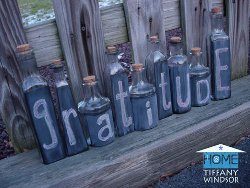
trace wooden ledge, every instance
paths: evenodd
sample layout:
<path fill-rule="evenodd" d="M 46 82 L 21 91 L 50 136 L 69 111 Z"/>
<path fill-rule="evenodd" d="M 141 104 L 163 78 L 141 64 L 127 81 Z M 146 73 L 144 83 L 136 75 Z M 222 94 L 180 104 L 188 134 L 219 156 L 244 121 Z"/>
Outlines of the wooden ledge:
<path fill-rule="evenodd" d="M 87 152 L 71 157 L 50 165 L 43 165 L 36 150 L 5 159 L 0 161 L 0 177 L 1 187 L 102 187 L 138 187 L 158 178 L 162 175 L 173 173 L 184 168 L 193 162 L 201 160 L 202 155 L 195 152 L 199 150 L 218 144 L 222 144 L 231 145 L 241 137 L 250 133 L 250 76 L 237 80 L 232 82 L 232 98 L 227 100 L 212 102 L 207 106 L 199 108 L 193 108 L 191 112 L 181 115 L 174 115 L 166 119 L 162 120 L 159 126 L 152 130 L 144 132 L 136 132 L 121 138 L 116 138 L 115 142 L 103 148 L 91 148 Z"/>

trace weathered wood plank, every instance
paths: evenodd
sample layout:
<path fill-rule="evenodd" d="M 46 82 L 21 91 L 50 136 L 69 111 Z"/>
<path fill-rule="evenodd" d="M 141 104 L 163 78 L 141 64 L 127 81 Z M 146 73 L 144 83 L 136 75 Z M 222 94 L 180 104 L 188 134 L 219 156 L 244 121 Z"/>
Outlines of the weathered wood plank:
<path fill-rule="evenodd" d="M 190 52 L 191 48 L 196 47 L 201 47 L 203 52 L 205 52 L 210 49 L 207 45 L 207 37 L 210 35 L 211 31 L 211 25 L 210 10 L 212 5 L 210 0 L 202 0 L 204 1 L 196 0 L 182 0 L 180 1 L 181 9 L 181 20 L 183 32 L 184 51 L 186 54 Z M 208 64 L 208 60 L 207 53 L 203 53 L 203 60 L 205 64 Z"/>
<path fill-rule="evenodd" d="M 67 63 L 68 71 L 75 100 L 78 104 L 83 98 L 82 78 L 89 75 L 95 75 L 100 81 L 99 85 L 103 92 L 103 71 L 106 63 L 105 48 L 102 26 L 100 20 L 100 15 L 98 1 L 96 0 L 74 0 L 76 1 L 64 0 L 61 1 L 57 0 L 53 0 L 53 3 L 58 27 L 61 40 L 63 48 L 65 59 Z"/>
<path fill-rule="evenodd" d="M 159 126 L 152 130 L 141 132 L 135 132 L 120 138 L 116 138 L 115 142 L 105 147 L 99 148 L 91 148 L 87 152 L 77 155 L 47 166 L 41 164 L 37 150 L 0 161 L 0 180 L 3 187 L 11 186 L 16 187 L 75 187 L 140 187 L 157 178 L 164 174 L 173 173 L 184 168 L 191 163 L 201 160 L 202 155 L 195 152 L 199 150 L 218 144 L 224 144 L 229 145 L 233 143 L 243 136 L 250 133 L 250 76 L 232 82 L 232 98 L 216 102 L 212 102 L 207 106 L 199 108 L 193 108 L 189 113 L 180 115 L 174 115 L 161 121 Z"/>
<path fill-rule="evenodd" d="M 137 0 L 136 2 L 133 0 L 124 0 L 124 5 L 130 37 L 130 41 L 132 42 L 133 54 L 134 63 L 138 64 L 140 63 L 145 64 L 145 59 L 149 52 L 148 49 L 148 41 L 150 36 L 157 35 L 161 42 L 159 47 L 164 53 L 166 50 L 166 42 L 165 31 L 163 27 L 163 19 L 162 12 L 163 14 L 162 4 L 162 0 L 153 0 L 155 1 L 147 0 Z"/>
<path fill-rule="evenodd" d="M 231 53 L 232 65 L 232 78 L 234 79 L 247 75 L 248 69 L 248 60 L 249 38 L 249 17 L 248 13 L 249 9 L 248 5 L 248 0 L 228 0 L 227 2 L 226 0 L 227 6 L 227 12 L 228 28 L 230 40 Z"/>
<path fill-rule="evenodd" d="M 56 32 L 57 30 L 55 19 L 53 19 L 48 22 L 33 25 L 25 29 L 29 43 L 34 47 L 38 64 L 38 67 L 47 65 L 56 57 L 60 58 L 62 53 L 60 49 L 61 49 L 59 38 Z M 121 44 L 129 41 L 128 38 L 127 24 L 125 19 L 125 15 L 123 5 L 123 3 L 100 9 L 105 42 L 106 46 L 107 45 Z M 164 27 L 165 31 L 181 27 L 180 26 L 180 15 L 179 0 L 162 0 L 163 2 L 162 6 L 163 8 Z M 212 3 L 213 6 L 218 6 L 223 8 L 223 0 L 213 0 Z M 50 48 L 45 48 L 38 50 L 41 44 L 43 47 L 43 43 L 49 44 Z M 37 29 L 42 29 L 43 33 L 38 32 Z"/>
<path fill-rule="evenodd" d="M 35 52 L 35 56 L 37 60 L 37 65 L 38 67 L 45 66 L 51 64 L 51 61 L 55 59 L 60 59 L 62 58 L 62 54 L 60 41 L 57 28 L 55 21 L 56 20 L 51 20 L 35 26 L 25 28 L 25 32 L 28 40 L 32 47 Z"/>
<path fill-rule="evenodd" d="M 31 128 L 31 124 L 27 111 L 23 95 L 22 89 L 20 86 L 22 79 L 22 74 L 20 71 L 19 64 L 15 56 L 16 46 L 24 43 L 27 41 L 25 37 L 20 14 L 16 0 L 10 1 L 6 0 L 2 0 L 0 3 L 0 70 L 0 113 L 5 124 L 10 138 L 12 143 L 14 147 L 17 152 L 21 152 L 25 150 L 34 148 L 35 144 Z"/>

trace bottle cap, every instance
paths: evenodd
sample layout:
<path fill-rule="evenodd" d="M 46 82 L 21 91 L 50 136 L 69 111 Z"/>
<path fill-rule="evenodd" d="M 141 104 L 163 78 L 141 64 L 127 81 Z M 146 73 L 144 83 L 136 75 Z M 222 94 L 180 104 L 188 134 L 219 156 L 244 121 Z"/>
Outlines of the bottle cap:
<path fill-rule="evenodd" d="M 221 13 L 221 8 L 219 7 L 215 7 L 211 9 L 211 11 L 214 15 L 215 14 Z"/>
<path fill-rule="evenodd" d="M 86 84 L 90 84 L 96 81 L 96 78 L 93 74 L 92 76 L 88 76 L 84 78 L 83 79 L 84 83 Z"/>
<path fill-rule="evenodd" d="M 181 43 L 181 37 L 171 37 L 170 40 L 171 43 Z"/>
<path fill-rule="evenodd" d="M 16 47 L 18 53 L 20 53 L 25 52 L 30 50 L 31 48 L 30 44 L 21 44 L 23 45 L 18 45 L 17 48 Z"/>
<path fill-rule="evenodd" d="M 142 64 L 132 64 L 132 67 L 134 71 L 141 71 L 143 69 L 144 65 Z"/>
<path fill-rule="evenodd" d="M 117 48 L 114 46 L 108 46 L 107 49 L 107 53 L 112 54 L 116 53 L 117 52 Z"/>
<path fill-rule="evenodd" d="M 55 59 L 53 60 L 52 61 L 52 68 L 59 68 L 63 67 L 63 65 L 61 59 Z"/>
<path fill-rule="evenodd" d="M 150 38 L 150 42 L 155 42 L 153 43 L 159 42 L 159 40 L 158 36 L 151 36 Z"/>
<path fill-rule="evenodd" d="M 191 53 L 195 55 L 199 54 L 201 52 L 201 48 L 197 47 L 195 47 L 191 49 Z"/>

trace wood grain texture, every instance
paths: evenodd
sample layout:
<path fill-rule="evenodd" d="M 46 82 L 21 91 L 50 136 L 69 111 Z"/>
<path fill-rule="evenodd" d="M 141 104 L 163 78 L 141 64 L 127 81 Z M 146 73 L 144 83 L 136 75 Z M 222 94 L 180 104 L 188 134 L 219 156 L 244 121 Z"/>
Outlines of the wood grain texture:
<path fill-rule="evenodd" d="M 241 137 L 250 133 L 250 76 L 232 82 L 232 98 L 228 100 L 224 100 L 216 102 L 212 102 L 208 105 L 200 108 L 193 108 L 189 113 L 180 115 L 174 115 L 161 121 L 158 127 L 149 131 L 139 132 L 134 132 L 124 137 L 117 138 L 113 143 L 105 147 L 99 148 L 92 148 L 88 151 L 47 166 L 41 164 L 37 150 L 0 161 L 0 180 L 3 187 L 11 186 L 16 187 L 83 187 L 141 187 L 151 181 L 156 180 L 162 175 L 176 172 L 186 167 L 191 163 L 202 159 L 202 155 L 195 152 L 197 151 L 218 144 L 223 144 L 230 145 L 237 141 Z"/>
<path fill-rule="evenodd" d="M 248 69 L 248 60 L 249 38 L 249 17 L 248 13 L 249 9 L 248 5 L 248 0 L 228 0 L 227 2 L 226 0 L 227 8 L 227 12 L 228 28 L 230 40 L 231 53 L 232 65 L 232 79 L 234 79 L 247 75 Z"/>
<path fill-rule="evenodd" d="M 31 124 L 27 111 L 23 95 L 22 88 L 20 87 L 22 78 L 22 73 L 20 72 L 19 65 L 15 56 L 16 46 L 27 42 L 21 21 L 21 17 L 16 0 L 10 1 L 6 0 L 2 0 L 0 3 L 0 70 L 0 113 L 5 124 L 10 138 L 16 152 L 21 152 L 25 150 L 34 148 L 35 144 L 34 139 L 31 128 Z"/>
<path fill-rule="evenodd" d="M 97 0 L 74 0 L 76 1 L 65 0 L 61 1 L 57 0 L 53 0 L 53 3 L 58 27 L 60 36 L 62 43 L 65 59 L 66 60 L 74 97 L 77 103 L 81 101 L 83 98 L 82 80 L 85 76 L 94 74 L 100 81 L 99 85 L 102 92 L 103 88 L 103 71 L 106 63 L 105 48 L 103 33 L 100 17 L 99 5 Z"/>
<path fill-rule="evenodd" d="M 51 20 L 45 22 L 41 24 L 35 25 L 31 27 L 27 27 L 26 26 L 25 31 L 27 38 L 27 39 L 33 48 L 34 52 L 35 52 L 35 56 L 37 60 L 37 66 L 40 67 L 45 66 L 51 64 L 52 60 L 57 59 L 62 59 L 62 53 L 60 41 L 57 28 L 55 21 L 56 20 Z"/>
<path fill-rule="evenodd" d="M 165 31 L 163 25 L 163 19 L 162 12 L 163 14 L 162 4 L 162 0 L 153 0 L 155 1 L 147 0 L 136 0 L 138 1 L 130 0 L 124 0 L 124 5 L 130 37 L 130 41 L 132 42 L 133 54 L 134 63 L 138 64 L 139 63 L 145 64 L 145 59 L 149 52 L 148 45 L 148 40 L 150 36 L 157 35 L 161 41 L 159 45 L 160 50 L 166 54 L 166 40 Z"/>
<path fill-rule="evenodd" d="M 207 37 L 210 35 L 211 31 L 211 25 L 210 10 L 212 5 L 210 0 L 202 0 L 204 1 L 196 0 L 180 0 L 181 10 L 181 20 L 183 32 L 183 37 L 184 51 L 187 55 L 190 52 L 191 48 L 196 47 L 201 47 L 203 52 L 207 52 L 209 50 L 209 46 L 207 44 Z M 206 53 L 203 53 L 203 60 L 206 65 L 208 65 L 208 58 Z"/>

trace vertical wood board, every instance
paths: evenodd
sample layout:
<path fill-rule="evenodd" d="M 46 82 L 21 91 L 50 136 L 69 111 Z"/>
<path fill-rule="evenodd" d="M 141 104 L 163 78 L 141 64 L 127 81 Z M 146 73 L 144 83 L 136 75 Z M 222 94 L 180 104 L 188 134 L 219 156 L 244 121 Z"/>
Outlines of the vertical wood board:
<path fill-rule="evenodd" d="M 166 54 L 166 44 L 165 31 L 163 26 L 162 5 L 162 0 L 153 0 L 155 1 L 147 0 L 124 0 L 124 5 L 128 28 L 129 32 L 130 40 L 132 43 L 133 51 L 134 63 L 141 63 L 145 64 L 145 60 L 147 55 L 149 51 L 148 47 L 148 38 L 154 35 L 158 35 L 160 41 L 160 49 Z"/>

